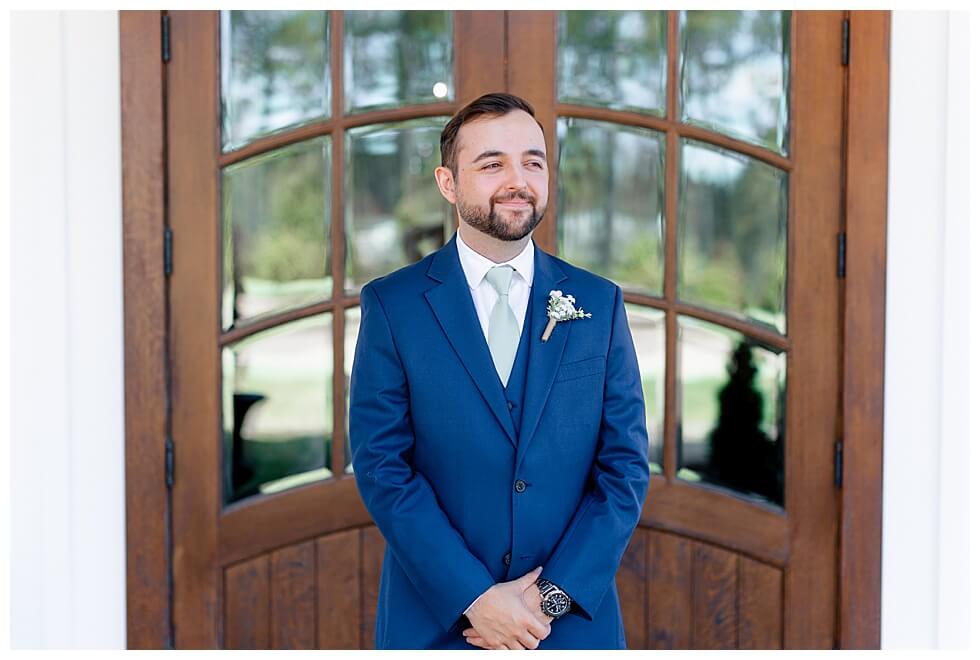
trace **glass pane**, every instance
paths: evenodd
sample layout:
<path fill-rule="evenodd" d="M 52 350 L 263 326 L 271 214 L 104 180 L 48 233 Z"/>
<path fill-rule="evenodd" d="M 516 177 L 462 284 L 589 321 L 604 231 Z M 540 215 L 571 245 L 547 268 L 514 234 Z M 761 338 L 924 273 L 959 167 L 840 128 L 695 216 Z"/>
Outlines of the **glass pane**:
<path fill-rule="evenodd" d="M 350 388 L 350 383 L 357 337 L 359 332 L 360 318 L 360 307 L 353 307 L 345 310 L 344 354 L 345 398 L 346 424 L 345 429 L 349 429 L 345 436 L 346 441 L 345 454 L 345 473 L 353 475 L 352 456 L 349 434 Z"/>
<path fill-rule="evenodd" d="M 652 473 L 663 474 L 665 387 L 665 315 L 662 311 L 643 306 L 627 303 L 626 308 L 628 320 L 639 363 L 646 413 L 646 422 L 649 441 L 649 464 Z"/>
<path fill-rule="evenodd" d="M 248 337 L 222 350 L 223 394 L 224 477 L 225 503 L 231 502 L 260 493 L 271 493 L 330 477 L 329 462 L 333 424 L 332 393 L 332 322 L 328 313 L 292 322 Z"/>
<path fill-rule="evenodd" d="M 785 333 L 786 236 L 788 192 L 788 178 L 785 172 L 757 160 L 701 143 L 682 139 L 679 214 L 679 296 L 686 301 L 738 315 Z"/>
<path fill-rule="evenodd" d="M 689 481 L 715 484 L 740 493 L 754 500 L 783 505 L 786 364 L 785 355 L 754 343 L 742 334 L 711 324 L 679 316 L 681 436 L 678 451 L 678 477 Z"/>
<path fill-rule="evenodd" d="M 557 61 L 558 96 L 560 102 L 606 107 L 665 116 L 666 95 L 667 57 L 666 11 L 561 11 L 558 15 L 558 38 Z"/>
<path fill-rule="evenodd" d="M 664 264 L 664 135 L 655 131 L 626 127 L 610 123 L 561 117 L 558 122 L 559 160 L 558 255 L 573 263 L 615 281 L 625 288 L 655 295 L 662 295 Z"/>
<path fill-rule="evenodd" d="M 258 137 L 306 123 L 328 117 L 331 105 L 329 11 L 221 11 L 221 77 L 223 150 L 228 151 L 242 146 Z"/>
<path fill-rule="evenodd" d="M 320 137 L 255 157 L 228 167 L 223 171 L 223 279 L 222 322 L 225 329 L 240 321 L 328 298 L 332 292 L 329 235 L 331 199 L 330 180 L 330 137 Z"/>
<path fill-rule="evenodd" d="M 451 11 L 421 11 L 385 10 L 381 11 L 347 11 L 345 15 L 344 40 L 345 72 L 345 111 L 358 111 L 414 104 L 450 101 L 454 99 L 454 83 L 452 73 L 452 52 L 453 36 Z"/>
<path fill-rule="evenodd" d="M 790 41 L 791 11 L 681 11 L 680 16 L 680 111 L 682 120 L 762 146 L 787 155 L 789 140 Z"/>
<path fill-rule="evenodd" d="M 420 259 L 444 245 L 453 231 L 453 209 L 440 194 L 432 172 L 441 163 L 440 134 L 448 118 L 435 117 L 394 124 L 374 125 L 351 130 L 347 134 L 346 155 L 347 189 L 345 215 L 348 243 L 345 287 L 356 291 L 367 282 Z"/>

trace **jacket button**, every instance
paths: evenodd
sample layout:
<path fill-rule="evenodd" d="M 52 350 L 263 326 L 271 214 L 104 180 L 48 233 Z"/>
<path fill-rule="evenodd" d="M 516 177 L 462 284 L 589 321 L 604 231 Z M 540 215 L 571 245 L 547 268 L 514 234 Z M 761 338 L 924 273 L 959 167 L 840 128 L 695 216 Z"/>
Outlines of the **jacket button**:
<path fill-rule="evenodd" d="M 503 563 L 506 565 L 510 565 L 511 561 L 511 553 L 509 552 L 504 555 L 503 559 Z"/>
<path fill-rule="evenodd" d="M 507 405 L 509 410 L 513 410 L 513 409 L 515 405 L 513 402 L 509 401 L 508 400 Z"/>
<path fill-rule="evenodd" d="M 522 480 L 517 480 L 515 484 L 515 488 L 516 492 L 520 493 L 525 491 L 526 487 L 526 483 Z"/>

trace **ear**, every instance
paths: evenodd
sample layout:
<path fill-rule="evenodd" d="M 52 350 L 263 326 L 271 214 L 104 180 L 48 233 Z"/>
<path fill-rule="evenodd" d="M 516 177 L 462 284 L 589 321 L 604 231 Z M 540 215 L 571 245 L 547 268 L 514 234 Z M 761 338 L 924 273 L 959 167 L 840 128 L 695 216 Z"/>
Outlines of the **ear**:
<path fill-rule="evenodd" d="M 434 173 L 439 190 L 443 197 L 451 204 L 456 205 L 455 181 L 451 170 L 443 166 L 439 166 L 434 171 Z"/>

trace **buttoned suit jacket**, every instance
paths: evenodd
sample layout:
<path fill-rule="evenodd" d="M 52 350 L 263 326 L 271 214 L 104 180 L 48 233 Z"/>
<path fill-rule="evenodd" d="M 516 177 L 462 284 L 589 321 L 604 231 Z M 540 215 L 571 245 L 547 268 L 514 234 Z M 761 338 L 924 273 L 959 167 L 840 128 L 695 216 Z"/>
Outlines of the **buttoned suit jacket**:
<path fill-rule="evenodd" d="M 572 611 L 555 621 L 540 649 L 626 648 L 615 574 L 637 523 L 649 484 L 648 445 L 641 380 L 620 287 L 534 247 L 534 276 L 528 302 L 530 349 L 520 430 L 517 434 L 461 265 L 454 236 L 445 246 L 420 261 L 366 284 L 361 290 L 361 319 L 351 377 L 349 425 L 353 467 L 359 494 L 386 541 L 376 613 L 376 648 L 470 648 L 461 632 L 470 625 L 462 611 L 489 587 L 543 566 L 542 576 L 561 586 L 574 601 Z M 571 294 L 591 317 L 559 322 L 548 341 L 540 340 L 547 324 L 547 303 L 552 289 Z"/>

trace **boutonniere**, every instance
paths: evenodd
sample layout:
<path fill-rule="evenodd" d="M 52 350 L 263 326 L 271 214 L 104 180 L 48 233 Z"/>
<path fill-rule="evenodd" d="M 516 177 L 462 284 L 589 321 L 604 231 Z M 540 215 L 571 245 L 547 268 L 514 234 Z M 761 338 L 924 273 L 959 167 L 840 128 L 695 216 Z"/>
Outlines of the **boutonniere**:
<path fill-rule="evenodd" d="M 562 290 L 552 290 L 548 301 L 547 314 L 549 318 L 548 324 L 540 340 L 547 342 L 550 337 L 557 322 L 591 317 L 591 313 L 586 313 L 582 308 L 576 309 L 574 305 L 575 299 L 571 294 L 563 295 Z"/>

